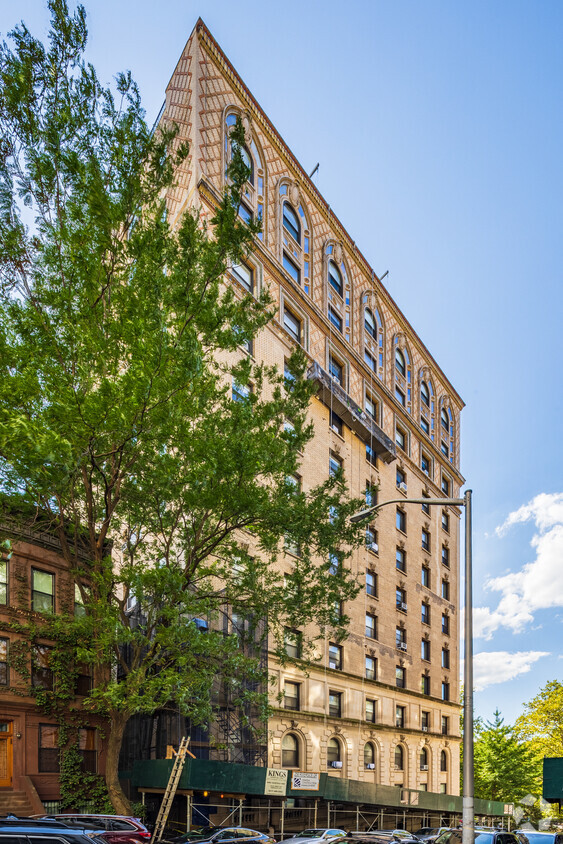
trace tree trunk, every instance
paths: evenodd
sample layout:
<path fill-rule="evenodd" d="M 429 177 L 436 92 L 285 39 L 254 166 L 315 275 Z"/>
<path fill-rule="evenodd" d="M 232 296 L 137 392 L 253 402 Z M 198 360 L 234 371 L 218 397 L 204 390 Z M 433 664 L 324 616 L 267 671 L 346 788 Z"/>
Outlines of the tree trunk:
<path fill-rule="evenodd" d="M 110 716 L 108 747 L 106 761 L 105 780 L 110 800 L 116 813 L 120 815 L 131 815 L 131 806 L 120 785 L 118 774 L 118 767 L 123 735 L 129 716 L 121 712 L 117 712 Z"/>

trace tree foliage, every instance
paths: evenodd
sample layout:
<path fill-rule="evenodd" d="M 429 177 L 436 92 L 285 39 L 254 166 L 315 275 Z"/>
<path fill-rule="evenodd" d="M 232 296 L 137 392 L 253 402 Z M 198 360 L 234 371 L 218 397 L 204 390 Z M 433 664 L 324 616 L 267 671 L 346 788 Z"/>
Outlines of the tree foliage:
<path fill-rule="evenodd" d="M 475 795 L 480 798 L 505 802 L 516 802 L 529 793 L 539 794 L 541 778 L 541 764 L 529 743 L 518 740 L 512 727 L 506 724 L 497 709 L 491 722 L 476 719 L 475 726 L 474 755 L 474 781 Z"/>
<path fill-rule="evenodd" d="M 524 712 L 515 722 L 515 734 L 521 739 L 533 742 L 537 752 L 546 757 L 563 757 L 563 684 L 557 680 L 552 680 L 547 683 L 530 702 L 524 704 Z"/>
<path fill-rule="evenodd" d="M 344 563 L 362 533 L 347 520 L 359 503 L 349 500 L 342 474 L 301 491 L 293 482 L 303 449 L 314 433 L 306 417 L 313 388 L 305 376 L 306 360 L 298 351 L 291 356 L 288 377 L 242 353 L 239 346 L 262 332 L 272 315 L 268 292 L 246 296 L 224 283 L 227 267 L 247 255 L 259 225 L 242 223 L 238 210 L 247 172 L 240 150 L 245 140 L 240 123 L 234 128 L 229 187 L 208 220 L 200 208 L 188 211 L 172 231 L 166 216 L 166 197 L 177 167 L 189 154 L 171 125 L 149 132 L 135 83 L 129 74 L 118 74 L 114 91 L 102 86 L 84 56 L 87 33 L 83 7 L 70 14 L 65 0 L 49 0 L 51 29 L 47 48 L 20 24 L 0 52 L 0 488 L 12 515 L 32 512 L 45 529 L 56 532 L 85 612 L 19 616 L 20 634 L 26 628 L 31 646 L 39 634 L 55 642 L 54 665 L 87 665 L 95 671 L 96 684 L 84 706 L 110 719 L 107 785 L 116 811 L 128 811 L 117 777 L 117 762 L 124 726 L 131 715 L 167 705 L 170 700 L 197 723 L 212 718 L 211 685 L 219 671 L 234 702 L 266 705 L 258 690 L 265 675 L 257 653 L 266 630 L 269 646 L 283 658 L 284 627 L 342 635 L 344 620 L 335 617 L 334 604 L 353 596 L 358 588 Z M 300 552 L 281 574 L 284 542 Z M 231 615 L 245 619 L 238 635 L 224 635 Z M 193 618 L 209 620 L 210 631 L 202 636 Z M 343 563 L 334 575 L 329 558 L 336 553 Z M 232 383 L 243 388 L 233 402 Z"/>

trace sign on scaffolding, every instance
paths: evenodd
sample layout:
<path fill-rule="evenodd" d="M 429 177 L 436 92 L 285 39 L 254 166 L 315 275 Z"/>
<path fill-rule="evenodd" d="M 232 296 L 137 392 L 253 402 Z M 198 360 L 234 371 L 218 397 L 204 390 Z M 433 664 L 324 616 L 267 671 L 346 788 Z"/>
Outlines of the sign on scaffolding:
<path fill-rule="evenodd" d="M 287 787 L 288 771 L 285 769 L 279 769 L 267 768 L 264 794 L 270 796 L 285 796 Z"/>
<path fill-rule="evenodd" d="M 291 789 L 294 790 L 318 791 L 320 787 L 320 774 L 317 772 L 292 772 Z"/>

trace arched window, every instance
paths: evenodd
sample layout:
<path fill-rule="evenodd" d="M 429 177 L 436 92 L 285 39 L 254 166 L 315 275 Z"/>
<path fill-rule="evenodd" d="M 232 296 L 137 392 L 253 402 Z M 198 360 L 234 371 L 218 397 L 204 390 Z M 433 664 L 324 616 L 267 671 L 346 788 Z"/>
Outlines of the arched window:
<path fill-rule="evenodd" d="M 280 210 L 280 250 L 279 257 L 285 270 L 295 283 L 302 287 L 305 292 L 310 295 L 311 291 L 311 229 L 298 186 L 285 181 L 279 188 Z"/>
<path fill-rule="evenodd" d="M 440 756 L 440 771 L 444 772 L 448 770 L 448 765 L 447 754 L 445 750 L 442 750 Z"/>
<path fill-rule="evenodd" d="M 329 283 L 336 292 L 342 299 L 343 296 L 343 283 L 342 274 L 333 260 L 328 261 L 328 277 Z"/>
<path fill-rule="evenodd" d="M 372 742 L 367 742 L 364 746 L 364 765 L 366 769 L 375 769 L 375 748 Z"/>
<path fill-rule="evenodd" d="M 243 190 L 243 194 L 239 211 L 240 216 L 245 220 L 255 219 L 263 221 L 265 205 L 265 172 L 261 154 L 248 123 L 245 134 L 247 139 L 245 145 L 238 145 L 231 138 L 232 130 L 236 123 L 237 116 L 242 116 L 232 110 L 225 116 L 225 172 L 235 150 L 238 146 L 244 162 L 250 171 L 248 180 Z M 263 230 L 257 237 L 263 240 Z"/>
<path fill-rule="evenodd" d="M 328 743 L 327 748 L 327 765 L 331 767 L 333 762 L 341 762 L 341 745 L 338 739 L 334 738 L 331 738 Z"/>
<path fill-rule="evenodd" d="M 435 436 L 435 398 L 433 385 L 428 368 L 425 367 L 420 370 L 419 376 L 420 382 L 420 402 L 419 406 L 420 414 L 420 426 L 426 435 L 434 442 Z"/>
<path fill-rule="evenodd" d="M 428 753 L 427 748 L 423 747 L 420 752 L 420 771 L 424 771 L 428 770 Z"/>
<path fill-rule="evenodd" d="M 394 372 L 395 376 L 394 391 L 395 398 L 405 409 L 410 414 L 412 411 L 412 377 L 410 357 L 405 342 L 404 335 L 400 334 L 395 336 L 394 341 Z"/>
<path fill-rule="evenodd" d="M 426 382 L 422 380 L 421 385 L 421 400 L 424 405 L 428 408 L 430 407 L 430 393 L 429 388 Z"/>
<path fill-rule="evenodd" d="M 405 358 L 403 352 L 397 347 L 395 350 L 395 361 L 397 372 L 404 377 L 406 376 L 406 367 Z"/>
<path fill-rule="evenodd" d="M 340 243 L 330 241 L 325 245 L 323 270 L 324 276 L 324 289 L 323 293 L 327 308 L 327 316 L 332 326 L 349 342 L 351 338 L 351 290 L 342 247 Z"/>
<path fill-rule="evenodd" d="M 441 401 L 440 420 L 440 449 L 443 455 L 452 463 L 454 462 L 454 423 L 452 413 L 446 399 Z"/>
<path fill-rule="evenodd" d="M 403 749 L 401 745 L 397 745 L 395 749 L 394 757 L 395 765 L 395 770 L 402 771 L 404 770 L 404 753 Z"/>
<path fill-rule="evenodd" d="M 376 373 L 381 381 L 384 377 L 384 332 L 382 319 L 379 311 L 371 294 L 365 294 L 362 299 L 363 309 L 364 347 L 364 358 L 369 367 Z"/>
<path fill-rule="evenodd" d="M 282 744 L 282 767 L 290 768 L 299 767 L 299 743 L 297 738 L 294 734 L 288 733 L 283 737 Z"/>

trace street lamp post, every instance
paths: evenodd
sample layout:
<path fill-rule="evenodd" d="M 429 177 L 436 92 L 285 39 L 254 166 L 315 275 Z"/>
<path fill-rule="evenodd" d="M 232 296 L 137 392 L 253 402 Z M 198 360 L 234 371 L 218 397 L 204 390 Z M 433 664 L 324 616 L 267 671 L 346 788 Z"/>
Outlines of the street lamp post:
<path fill-rule="evenodd" d="M 463 741 L 463 781 L 462 844 L 474 844 L 474 756 L 473 733 L 473 652 L 472 631 L 473 627 L 472 610 L 472 490 L 467 490 L 462 498 L 408 498 L 392 499 L 372 506 L 353 515 L 349 521 L 356 523 L 369 519 L 382 507 L 394 504 L 423 504 L 429 506 L 443 506 L 448 505 L 465 507 L 465 588 L 464 643 L 464 692 L 463 715 L 464 720 Z"/>

